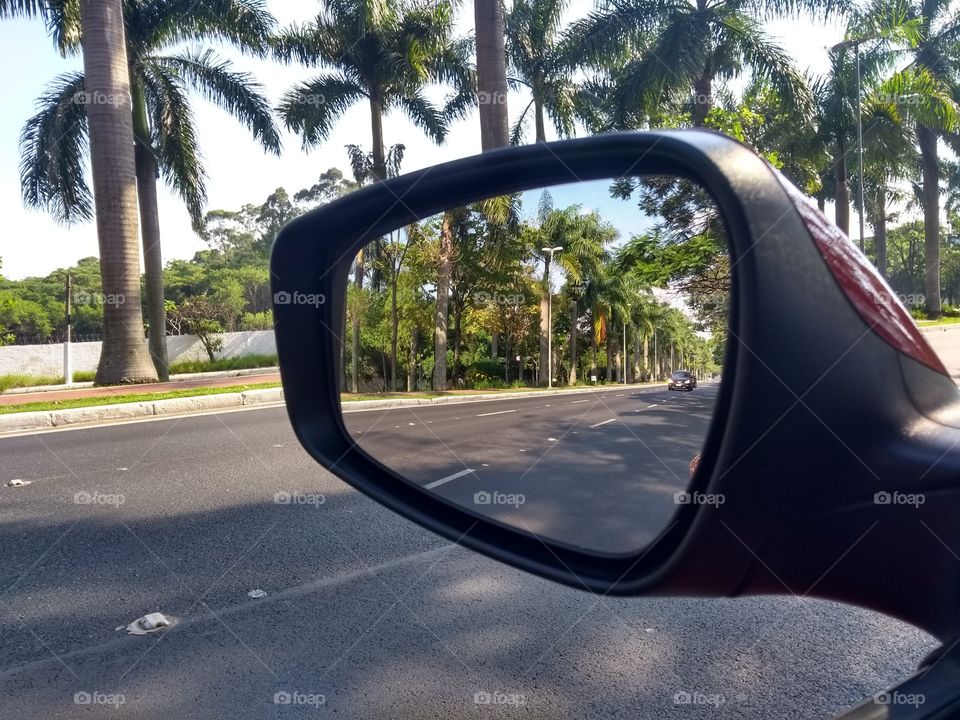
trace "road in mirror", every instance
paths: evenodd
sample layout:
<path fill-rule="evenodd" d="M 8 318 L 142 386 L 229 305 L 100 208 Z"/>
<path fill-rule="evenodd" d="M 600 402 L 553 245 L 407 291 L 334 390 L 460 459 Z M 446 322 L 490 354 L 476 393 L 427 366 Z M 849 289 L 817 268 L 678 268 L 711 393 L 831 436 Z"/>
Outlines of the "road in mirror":
<path fill-rule="evenodd" d="M 726 336 L 730 272 L 723 221 L 706 192 L 690 181 L 665 176 L 577 183 L 488 198 L 426 218 L 370 242 L 356 257 L 348 285 L 342 349 L 342 405 L 346 427 L 362 450 L 416 484 L 458 506 L 561 543 L 612 553 L 634 552 L 650 544 L 671 523 L 680 503 L 719 504 L 723 499 L 688 493 L 691 466 L 703 446 L 719 387 Z"/>

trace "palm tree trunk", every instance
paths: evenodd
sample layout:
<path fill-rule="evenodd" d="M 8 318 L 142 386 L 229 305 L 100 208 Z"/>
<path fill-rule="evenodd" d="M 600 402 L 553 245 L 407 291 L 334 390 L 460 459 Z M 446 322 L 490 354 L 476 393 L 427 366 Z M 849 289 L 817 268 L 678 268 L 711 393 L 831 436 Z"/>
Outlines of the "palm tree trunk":
<path fill-rule="evenodd" d="M 536 142 L 546 142 L 545 133 L 545 129 L 544 110 L 542 104 L 534 99 L 535 118 Z"/>
<path fill-rule="evenodd" d="M 458 386 L 461 379 L 461 372 L 462 326 L 463 303 L 458 297 L 458 301 L 454 303 L 453 316 L 454 314 L 454 331 L 455 335 L 453 364 L 452 373 L 455 383 L 454 387 Z"/>
<path fill-rule="evenodd" d="M 591 345 L 592 359 L 591 372 L 591 383 L 597 374 L 597 357 L 598 353 L 597 340 L 597 335 L 596 316 L 595 312 L 591 312 Z"/>
<path fill-rule="evenodd" d="M 606 378 L 609 383 L 613 378 L 613 339 L 610 333 L 612 322 L 612 315 L 608 315 L 607 331 L 605 340 L 606 352 Z"/>
<path fill-rule="evenodd" d="M 453 218 L 449 212 L 444 214 L 441 227 L 440 250 L 435 317 L 433 389 L 441 391 L 446 388 L 447 365 L 446 361 L 447 347 L 447 334 L 450 285 L 452 274 L 454 244 L 453 235 Z"/>
<path fill-rule="evenodd" d="M 835 224 L 849 237 L 850 213 L 850 207 L 846 155 L 846 143 L 841 139 L 837 139 L 837 154 L 835 170 L 836 181 L 835 196 Z"/>
<path fill-rule="evenodd" d="M 504 39 L 504 21 L 501 0 L 474 0 L 478 92 L 480 98 L 479 109 L 481 136 L 481 146 L 483 151 L 509 145 L 509 126 L 507 103 L 506 61 Z"/>
<path fill-rule="evenodd" d="M 398 272 L 395 272 L 391 285 L 391 358 L 391 381 L 390 390 L 395 392 L 398 388 L 397 379 L 398 345 L 398 332 L 399 320 L 397 296 Z"/>
<path fill-rule="evenodd" d="M 133 126 L 135 138 L 135 159 L 142 242 L 147 296 L 146 300 L 148 324 L 149 350 L 160 381 L 169 381 L 169 367 L 166 343 L 166 316 L 164 302 L 163 269 L 157 197 L 157 164 L 151 147 L 146 105 L 141 84 L 135 79 L 131 83 L 133 108 Z"/>
<path fill-rule="evenodd" d="M 577 330 L 578 308 L 578 304 L 576 300 L 572 300 L 570 307 L 570 356 L 571 360 L 569 382 L 571 386 L 576 384 L 577 380 L 577 364 L 578 360 L 577 351 L 578 334 Z"/>
<path fill-rule="evenodd" d="M 874 230 L 874 238 L 876 257 L 876 266 L 880 274 L 886 279 L 887 273 L 887 236 L 886 213 L 886 188 L 880 187 L 877 191 L 875 207 Z"/>
<path fill-rule="evenodd" d="M 642 370 L 640 371 L 641 381 L 645 381 L 649 380 L 650 371 L 649 362 L 649 334 L 645 332 L 642 343 Z"/>
<path fill-rule="evenodd" d="M 691 121 L 694 126 L 699 127 L 703 126 L 709 113 L 713 106 L 712 87 L 712 70 L 708 67 L 702 76 L 694 82 L 694 98 Z"/>
<path fill-rule="evenodd" d="M 352 320 L 351 357 L 351 392 L 355 393 L 359 393 L 359 375 L 360 333 L 360 316 L 359 307 L 355 307 Z M 357 291 L 362 290 L 364 274 L 364 251 L 362 248 L 357 254 L 355 261 L 355 276 L 354 281 Z M 358 291 L 358 306 L 361 298 Z"/>
<path fill-rule="evenodd" d="M 85 90 L 93 100 L 86 106 L 103 293 L 123 300 L 103 305 L 103 342 L 95 380 L 97 385 L 156 381 L 157 377 L 144 338 L 140 291 L 137 202 L 133 128 L 130 107 L 130 84 L 126 56 L 122 7 L 120 0 L 84 0 L 80 4 L 85 82 Z"/>
<path fill-rule="evenodd" d="M 920 150 L 923 188 L 924 233 L 925 291 L 927 314 L 930 319 L 939 318 L 941 310 L 940 266 L 939 189 L 939 172 L 937 138 L 936 131 L 927 126 L 917 125 L 917 134 Z"/>

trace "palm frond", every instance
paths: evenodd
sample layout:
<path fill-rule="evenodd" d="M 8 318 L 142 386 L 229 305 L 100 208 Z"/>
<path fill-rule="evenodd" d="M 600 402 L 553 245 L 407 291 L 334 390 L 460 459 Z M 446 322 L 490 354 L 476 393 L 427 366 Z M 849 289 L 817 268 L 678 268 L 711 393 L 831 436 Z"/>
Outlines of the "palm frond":
<path fill-rule="evenodd" d="M 126 5 L 125 15 L 134 14 L 137 22 L 128 21 L 128 34 L 134 35 L 127 41 L 141 44 L 145 52 L 183 42 L 191 42 L 203 39 L 220 40 L 258 56 L 266 55 L 276 21 L 266 8 L 264 0 L 166 0 L 143 0 Z"/>
<path fill-rule="evenodd" d="M 196 227 L 202 222 L 204 206 L 206 202 L 205 175 L 199 155 L 193 115 L 183 81 L 177 72 L 166 64 L 148 59 L 142 66 L 141 78 L 153 135 L 154 152 L 161 172 L 165 180 L 183 200 Z"/>
<path fill-rule="evenodd" d="M 155 64 L 165 65 L 207 99 L 225 110 L 249 129 L 267 151 L 279 155 L 281 147 L 279 133 L 274 121 L 268 101 L 261 92 L 262 87 L 250 73 L 233 71 L 230 61 L 219 59 L 212 49 L 201 52 L 186 51 L 177 55 L 152 59 Z"/>
<path fill-rule="evenodd" d="M 783 98 L 785 105 L 804 117 L 811 117 L 814 109 L 814 99 L 805 78 L 796 68 L 790 55 L 779 45 L 770 38 L 757 20 L 739 13 L 728 13 L 721 16 L 725 38 L 736 52 L 743 57 L 744 64 L 751 68 L 755 77 L 771 86 Z"/>
<path fill-rule="evenodd" d="M 350 106 L 366 97 L 366 91 L 362 86 L 340 73 L 328 73 L 296 86 L 284 95 L 278 107 L 278 111 L 288 129 L 301 135 L 303 148 L 307 149 L 315 146 L 327 139 L 335 124 Z"/>
<path fill-rule="evenodd" d="M 58 77 L 37 101 L 38 112 L 27 120 L 21 132 L 19 144 L 21 156 L 20 171 L 22 196 L 26 206 L 45 209 L 59 222 L 68 223 L 93 218 L 93 196 L 84 179 L 88 143 L 87 124 L 83 74 L 72 73 Z"/>

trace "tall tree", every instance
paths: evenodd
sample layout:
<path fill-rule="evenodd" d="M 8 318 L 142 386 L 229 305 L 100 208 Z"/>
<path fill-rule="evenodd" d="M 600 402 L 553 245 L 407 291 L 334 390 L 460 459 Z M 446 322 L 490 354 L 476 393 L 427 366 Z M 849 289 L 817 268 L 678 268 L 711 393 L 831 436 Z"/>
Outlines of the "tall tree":
<path fill-rule="evenodd" d="M 638 118 L 661 114 L 664 101 L 689 108 L 693 126 L 702 126 L 714 104 L 714 83 L 717 78 L 729 78 L 749 69 L 753 77 L 773 87 L 791 107 L 803 115 L 811 115 L 813 98 L 803 77 L 794 67 L 789 55 L 763 29 L 760 17 L 781 16 L 807 10 L 822 15 L 834 13 L 848 6 L 846 0 L 696 0 L 690 3 L 671 0 L 626 0 L 604 5 L 573 25 L 566 40 L 573 60 L 585 66 L 606 67 L 616 64 L 614 99 L 616 123 L 621 126 L 635 125 Z"/>
<path fill-rule="evenodd" d="M 506 73 L 505 29 L 502 0 L 474 0 L 475 40 L 479 110 L 481 134 L 481 146 L 483 151 L 505 146 L 509 143 L 509 125 L 507 101 L 508 87 Z"/>
<path fill-rule="evenodd" d="M 561 21 L 568 4 L 567 0 L 515 0 L 506 19 L 506 46 L 513 80 L 529 89 L 531 99 L 518 117 L 511 131 L 511 144 L 522 143 L 531 114 L 534 121 L 536 142 L 546 141 L 546 119 L 548 115 L 560 137 L 568 137 L 574 134 L 575 101 L 577 89 L 572 79 L 573 72 L 566 59 L 560 40 Z"/>
<path fill-rule="evenodd" d="M 188 0 L 131 0 L 124 3 L 126 54 L 130 74 L 138 200 L 147 294 L 150 351 L 160 378 L 168 379 L 160 226 L 157 199 L 157 179 L 161 173 L 184 201 L 196 229 L 202 225 L 206 174 L 200 160 L 188 91 L 194 89 L 241 121 L 269 152 L 279 153 L 281 143 L 266 100 L 249 74 L 234 71 L 229 62 L 218 58 L 213 51 L 169 50 L 185 39 L 224 40 L 253 53 L 263 53 L 274 21 L 257 0 L 214 0 L 197 4 Z M 21 172 L 24 200 L 28 205 L 48 208 L 59 222 L 90 218 L 92 209 L 82 170 L 90 102 L 75 102 L 95 97 L 83 94 L 84 77 L 79 73 L 60 76 L 40 99 L 38 112 L 26 122 L 21 135 Z M 79 34 L 73 14 L 61 12 L 51 33 L 65 55 L 79 50 Z"/>
<path fill-rule="evenodd" d="M 96 216 L 103 292 L 124 300 L 104 305 L 104 335 L 95 382 L 99 384 L 132 383 L 156 380 L 157 376 L 144 340 L 140 297 L 137 206 L 132 117 L 129 111 L 130 81 L 126 58 L 121 0 L 86 0 L 78 7 L 85 75 L 82 98 L 91 99 L 86 111 L 93 182 L 93 198 Z M 57 5 L 27 0 L 1 0 L 0 16 L 23 15 L 42 15 L 49 23 L 56 18 Z"/>
<path fill-rule="evenodd" d="M 446 1 L 430 6 L 399 0 L 332 0 L 326 3 L 317 18 L 305 26 L 294 26 L 282 32 L 274 42 L 274 54 L 283 61 L 298 61 L 309 66 L 326 68 L 321 74 L 290 89 L 281 100 L 279 111 L 288 129 L 300 134 L 305 150 L 323 142 L 349 107 L 365 99 L 369 105 L 372 145 L 372 178 L 375 182 L 387 177 L 387 163 L 382 120 L 389 111 L 397 108 L 438 143 L 445 141 L 449 119 L 462 114 L 475 100 L 475 79 L 468 65 L 469 40 L 455 36 L 452 8 Z M 453 84 L 455 93 L 443 108 L 433 104 L 426 95 L 426 86 L 436 82 Z M 363 283 L 363 257 L 358 255 L 355 283 Z M 359 346 L 359 327 L 353 327 L 354 345 Z M 351 390 L 358 391 L 356 375 Z M 438 307 L 442 288 L 438 283 Z"/>
<path fill-rule="evenodd" d="M 909 16 L 921 22 L 920 38 L 912 53 L 912 63 L 916 68 L 924 70 L 941 85 L 948 88 L 954 98 L 960 97 L 960 18 L 949 0 L 908 0 Z M 940 267 L 940 169 L 938 144 L 943 127 L 923 120 L 917 125 L 917 138 L 919 146 L 923 196 L 925 267 L 925 295 L 928 317 L 939 318 L 941 311 Z"/>

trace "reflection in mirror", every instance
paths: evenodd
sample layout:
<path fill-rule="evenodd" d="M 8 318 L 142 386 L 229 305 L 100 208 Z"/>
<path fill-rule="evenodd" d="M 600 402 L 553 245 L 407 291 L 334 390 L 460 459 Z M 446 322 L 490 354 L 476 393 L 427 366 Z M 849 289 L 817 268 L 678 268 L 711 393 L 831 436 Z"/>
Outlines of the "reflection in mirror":
<path fill-rule="evenodd" d="M 687 492 L 717 397 L 726 337 L 730 271 L 722 219 L 706 192 L 690 181 L 666 176 L 577 183 L 482 199 L 402 227 L 369 243 L 356 257 L 348 286 L 342 352 L 342 406 L 345 425 L 361 449 L 414 483 L 464 509 L 562 543 L 610 553 L 637 552 L 668 528 L 680 503 L 717 503 L 720 499 Z"/>

